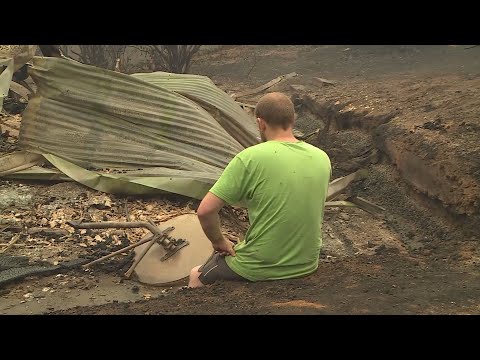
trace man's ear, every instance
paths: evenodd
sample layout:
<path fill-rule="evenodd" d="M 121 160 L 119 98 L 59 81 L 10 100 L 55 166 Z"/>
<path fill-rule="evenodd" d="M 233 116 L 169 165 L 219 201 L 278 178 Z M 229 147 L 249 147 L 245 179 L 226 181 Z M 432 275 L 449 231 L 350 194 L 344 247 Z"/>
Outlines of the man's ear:
<path fill-rule="evenodd" d="M 266 123 L 264 119 L 260 118 L 257 118 L 257 122 L 259 126 L 259 128 L 261 131 L 265 131 L 266 127 Z"/>

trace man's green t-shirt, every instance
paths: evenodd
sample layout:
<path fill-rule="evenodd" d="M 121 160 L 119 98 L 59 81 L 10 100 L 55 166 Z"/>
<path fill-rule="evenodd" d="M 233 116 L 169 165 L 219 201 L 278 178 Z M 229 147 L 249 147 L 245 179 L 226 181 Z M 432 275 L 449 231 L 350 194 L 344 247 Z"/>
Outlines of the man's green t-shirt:
<path fill-rule="evenodd" d="M 244 240 L 235 246 L 236 257 L 227 256 L 226 261 L 228 266 L 239 275 L 251 281 L 273 280 L 300 277 L 312 273 L 317 269 L 320 249 L 322 244 L 321 231 L 325 201 L 331 173 L 331 164 L 329 158 L 325 152 L 305 142 L 297 142 L 267 141 L 244 150 L 235 156 L 225 169 L 222 175 L 209 191 L 231 205 L 242 204 L 248 208 L 250 225 Z"/>

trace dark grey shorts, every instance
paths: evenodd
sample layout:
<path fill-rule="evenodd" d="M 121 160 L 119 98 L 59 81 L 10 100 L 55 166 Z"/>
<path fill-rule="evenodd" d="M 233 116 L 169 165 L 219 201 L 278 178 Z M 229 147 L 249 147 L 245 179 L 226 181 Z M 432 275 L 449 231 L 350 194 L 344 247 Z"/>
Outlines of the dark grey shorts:
<path fill-rule="evenodd" d="M 248 281 L 248 280 L 239 275 L 229 268 L 230 267 L 226 264 L 225 257 L 215 252 L 205 264 L 201 266 L 198 270 L 201 274 L 199 276 L 199 280 L 205 285 L 212 284 L 218 280 L 237 281 Z"/>

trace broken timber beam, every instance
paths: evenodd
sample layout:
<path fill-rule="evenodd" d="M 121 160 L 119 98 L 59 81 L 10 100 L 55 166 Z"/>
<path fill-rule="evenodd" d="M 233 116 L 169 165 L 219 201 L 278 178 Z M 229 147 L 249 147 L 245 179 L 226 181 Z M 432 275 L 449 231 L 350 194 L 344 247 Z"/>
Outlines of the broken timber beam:
<path fill-rule="evenodd" d="M 328 201 L 331 200 L 341 193 L 349 184 L 356 180 L 362 179 L 366 177 L 368 173 L 366 169 L 361 169 L 356 172 L 340 178 L 331 181 L 328 188 L 326 200 Z"/>
<path fill-rule="evenodd" d="M 373 215 L 378 215 L 384 212 L 385 210 L 386 209 L 369 201 L 360 197 L 354 196 L 347 198 L 347 202 L 348 201 L 354 204 L 359 208 Z"/>
<path fill-rule="evenodd" d="M 294 72 L 280 76 L 261 86 L 254 89 L 245 91 L 238 94 L 235 94 L 232 96 L 234 100 L 235 99 L 242 97 L 243 97 L 256 94 L 266 90 L 274 85 L 275 85 L 283 81 L 294 77 L 298 75 Z"/>

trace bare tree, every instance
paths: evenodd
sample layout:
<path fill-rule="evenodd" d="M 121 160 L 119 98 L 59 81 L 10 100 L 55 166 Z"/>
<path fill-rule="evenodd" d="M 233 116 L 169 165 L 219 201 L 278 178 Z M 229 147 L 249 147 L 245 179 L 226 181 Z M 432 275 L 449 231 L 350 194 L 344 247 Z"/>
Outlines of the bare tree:
<path fill-rule="evenodd" d="M 130 45 L 107 45 L 106 50 L 109 55 L 109 59 L 112 61 L 113 69 L 118 72 L 127 72 L 132 66 L 130 59 L 127 56 L 127 50 Z"/>
<path fill-rule="evenodd" d="M 138 49 L 145 51 L 151 59 L 153 67 L 152 70 L 157 71 L 163 71 L 175 73 L 187 73 L 190 68 L 193 55 L 199 51 L 201 45 L 144 45 Z"/>
<path fill-rule="evenodd" d="M 61 51 L 65 56 L 74 58 L 83 63 L 113 70 L 117 63 L 117 58 L 121 64 L 125 65 L 127 61 L 126 56 L 126 51 L 129 45 L 65 45 L 61 45 Z"/>
<path fill-rule="evenodd" d="M 64 56 L 69 57 L 70 57 L 70 45 L 59 45 L 60 50 Z"/>
<path fill-rule="evenodd" d="M 124 57 L 126 50 L 128 47 L 128 45 L 106 45 L 105 49 L 111 59 L 114 59 L 114 63 L 117 59 Z"/>
<path fill-rule="evenodd" d="M 116 69 L 124 73 L 129 73 L 137 71 L 163 71 L 175 73 L 187 73 L 190 68 L 193 56 L 198 52 L 200 45 L 68 45 L 64 45 L 59 48 L 66 57 L 71 57 L 83 63 L 113 70 Z M 132 51 L 127 51 L 134 48 L 138 50 L 144 55 L 139 57 L 137 53 L 133 61 L 128 55 L 132 55 Z"/>
<path fill-rule="evenodd" d="M 70 51 L 79 58 L 78 60 L 83 63 L 100 67 L 105 68 L 109 68 L 108 54 L 106 49 L 107 45 L 78 45 L 79 52 L 72 50 Z"/>

